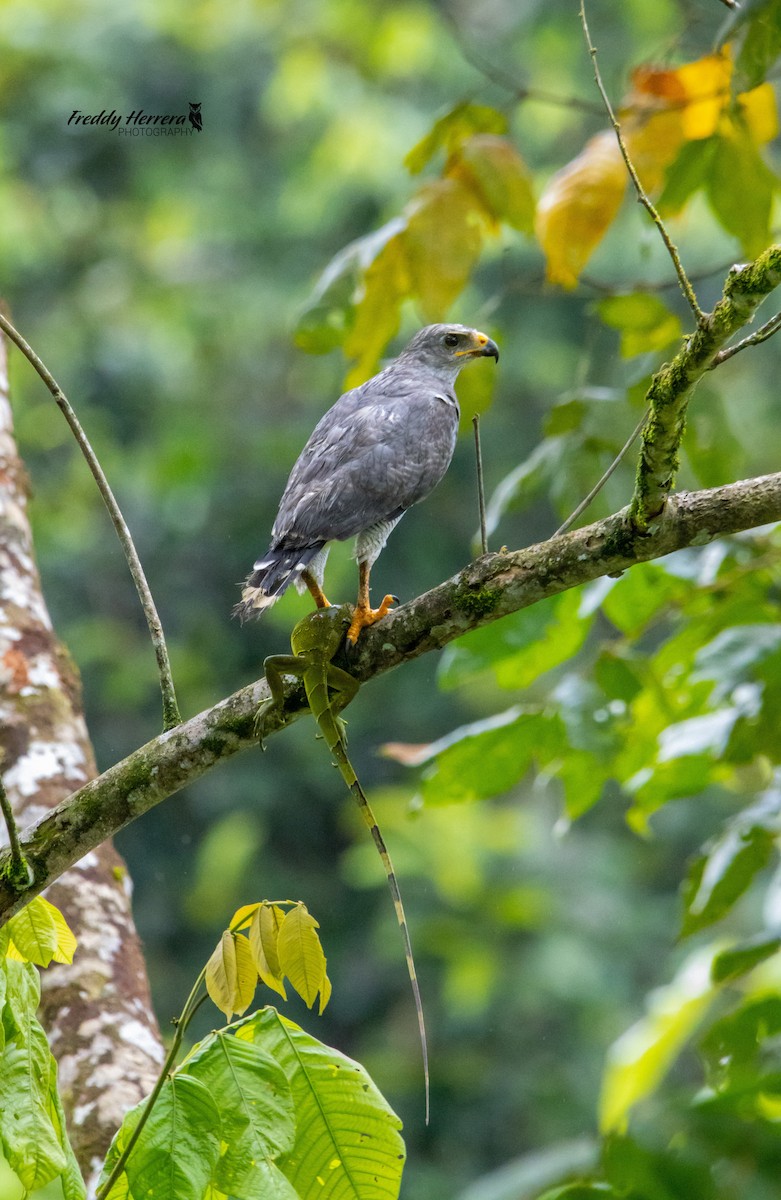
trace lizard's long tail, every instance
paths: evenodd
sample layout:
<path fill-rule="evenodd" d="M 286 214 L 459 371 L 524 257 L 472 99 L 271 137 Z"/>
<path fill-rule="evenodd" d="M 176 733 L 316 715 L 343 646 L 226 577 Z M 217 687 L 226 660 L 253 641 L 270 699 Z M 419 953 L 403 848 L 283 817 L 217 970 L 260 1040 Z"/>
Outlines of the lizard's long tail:
<path fill-rule="evenodd" d="M 424 1071 L 425 1091 L 425 1120 L 429 1124 L 430 1108 L 430 1085 L 427 1040 L 422 1002 L 416 971 L 407 921 L 393 864 L 372 809 L 340 741 L 331 747 L 341 773 L 356 801 L 366 824 L 370 831 L 384 866 L 385 871 L 403 941 L 408 972 L 413 994 L 418 1023 Z"/>

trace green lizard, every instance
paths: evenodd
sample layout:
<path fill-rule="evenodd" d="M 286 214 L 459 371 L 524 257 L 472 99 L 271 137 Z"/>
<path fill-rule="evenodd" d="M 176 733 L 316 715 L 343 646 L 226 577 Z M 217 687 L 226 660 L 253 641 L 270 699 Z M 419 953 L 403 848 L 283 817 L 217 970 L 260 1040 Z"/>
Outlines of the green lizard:
<path fill-rule="evenodd" d="M 264 668 L 271 696 L 269 703 L 281 707 L 284 701 L 283 673 L 302 678 L 311 711 L 345 781 L 356 801 L 373 838 L 383 863 L 403 940 L 408 971 L 415 1002 L 423 1060 L 426 1103 L 426 1124 L 429 1118 L 429 1073 L 427 1043 L 422 1004 L 406 919 L 397 880 L 390 856 L 371 808 L 347 754 L 343 723 L 335 713 L 328 689 L 338 693 L 338 709 L 346 707 L 359 689 L 358 679 L 331 663 L 351 624 L 352 612 L 350 606 L 329 606 L 316 609 L 294 627 L 291 637 L 292 655 L 274 655 L 265 659 Z"/>

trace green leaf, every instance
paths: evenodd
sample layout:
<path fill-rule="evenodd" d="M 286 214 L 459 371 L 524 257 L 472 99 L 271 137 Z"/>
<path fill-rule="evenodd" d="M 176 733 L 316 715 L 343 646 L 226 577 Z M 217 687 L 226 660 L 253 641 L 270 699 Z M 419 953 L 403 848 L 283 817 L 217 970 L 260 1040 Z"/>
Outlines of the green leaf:
<path fill-rule="evenodd" d="M 670 1153 L 666 1147 L 664 1151 L 650 1150 L 632 1138 L 614 1136 L 606 1140 L 603 1156 L 604 1170 L 618 1197 L 642 1197 L 642 1200 L 679 1200 L 684 1197 L 688 1200 L 715 1200 L 710 1161 L 693 1162 L 685 1158 L 683 1153 Z"/>
<path fill-rule="evenodd" d="M 297 321 L 295 340 L 297 345 L 308 352 L 318 354 L 327 353 L 344 343 L 355 320 L 354 308 L 363 278 L 385 247 L 405 227 L 402 218 L 395 218 L 363 238 L 356 239 L 334 256 L 320 275 Z"/>
<path fill-rule="evenodd" d="M 657 203 L 657 209 L 662 216 L 673 216 L 679 213 L 693 194 L 707 184 L 713 159 L 718 152 L 718 139 L 713 137 L 685 142 L 673 164 L 668 168 L 665 185 Z"/>
<path fill-rule="evenodd" d="M 776 1039 L 781 1031 L 781 997 L 773 994 L 750 999 L 740 1004 L 738 1008 L 713 1024 L 702 1040 L 700 1047 L 708 1066 L 708 1082 L 719 1094 L 756 1085 L 760 1077 L 759 1059 L 765 1043 L 770 1039 Z"/>
<path fill-rule="evenodd" d="M 781 644 L 781 624 L 767 623 L 768 624 L 735 625 L 723 630 L 698 650 L 694 660 L 691 678 L 694 682 L 704 679 L 713 680 L 716 684 L 712 699 L 714 703 L 720 703 L 738 684 L 755 677 L 754 668 L 776 652 Z"/>
<path fill-rule="evenodd" d="M 317 931 L 319 924 L 302 903 L 298 904 L 287 912 L 280 928 L 277 946 L 280 969 L 310 1009 L 319 994 L 326 988 L 326 960 Z"/>
<path fill-rule="evenodd" d="M 217 1101 L 220 1112 L 223 1151 L 218 1164 L 215 1180 L 218 1186 L 232 1196 L 239 1197 L 266 1196 L 269 1185 L 268 1174 L 276 1158 L 292 1149 L 295 1133 L 295 1114 L 288 1080 L 280 1065 L 259 1044 L 238 1038 L 225 1029 L 210 1035 L 193 1050 L 183 1065 L 186 1074 L 199 1080 Z"/>
<path fill-rule="evenodd" d="M 690 592 L 690 585 L 685 581 L 673 575 L 662 566 L 655 564 L 639 564 L 621 576 L 608 591 L 602 602 L 602 613 L 623 633 L 635 636 L 643 630 L 651 619 L 661 614 L 667 609 L 674 609 L 686 599 Z"/>
<path fill-rule="evenodd" d="M 198 1080 L 183 1074 L 176 1074 L 165 1082 L 136 1144 L 126 1164 L 126 1173 L 133 1200 L 201 1200 L 212 1175 L 220 1150 L 220 1117 L 216 1102 L 207 1087 Z"/>
<path fill-rule="evenodd" d="M 505 514 L 514 511 L 520 511 L 527 507 L 540 492 L 547 491 L 552 477 L 560 468 L 562 455 L 566 448 L 567 439 L 563 437 L 550 437 L 541 442 L 524 461 L 513 469 L 499 484 L 489 498 L 486 507 L 486 527 L 488 536 L 494 533 Z"/>
<path fill-rule="evenodd" d="M 69 1169 L 69 1157 L 61 1141 L 61 1130 L 53 1125 L 50 1113 L 51 1089 L 56 1078 L 56 1067 L 50 1053 L 44 1032 L 35 1016 L 39 995 L 37 974 L 31 965 L 8 959 L 4 963 L 7 982 L 6 1001 L 1 1014 L 5 1040 L 0 1060 L 0 1141 L 4 1155 L 24 1186 L 32 1192 Z"/>
<path fill-rule="evenodd" d="M 511 689 L 525 689 L 542 674 L 573 658 L 583 644 L 593 619 L 580 617 L 581 598 L 576 590 L 570 590 L 512 614 L 497 624 L 477 629 L 461 637 L 443 653 L 438 676 L 440 686 L 447 690 L 468 683 L 477 675 L 490 669 L 500 687 Z"/>
<path fill-rule="evenodd" d="M 715 956 L 712 967 L 712 976 L 714 983 L 720 983 L 740 977 L 776 953 L 781 947 L 781 934 L 764 931 L 723 951 Z"/>
<path fill-rule="evenodd" d="M 270 1007 L 236 1024 L 236 1036 L 261 1045 L 283 1067 L 291 1088 L 297 1122 L 295 1146 L 279 1165 L 302 1200 L 318 1200 L 326 1194 L 330 1200 L 397 1200 L 405 1155 L 404 1145 L 398 1131 L 402 1125 L 362 1066 L 319 1042 Z"/>
<path fill-rule="evenodd" d="M 627 357 L 663 349 L 681 337 L 682 330 L 679 318 L 655 295 L 650 293 L 635 292 L 630 294 L 605 298 L 596 305 L 597 312 L 604 323 L 620 332 L 621 336 L 620 346 L 622 356 Z"/>
<path fill-rule="evenodd" d="M 712 211 L 725 229 L 738 239 L 745 254 L 753 258 L 771 242 L 770 221 L 773 197 L 779 181 L 765 163 L 758 149 L 745 131 L 738 128 L 735 133 L 720 137 L 717 151 L 712 159 L 708 182 L 708 198 Z"/>
<path fill-rule="evenodd" d="M 720 42 L 727 40 L 733 43 L 736 65 L 736 86 L 738 91 L 744 91 L 757 86 L 765 80 L 781 52 L 781 0 L 745 0 L 738 10 L 732 13 L 720 35 Z"/>
<path fill-rule="evenodd" d="M 34 897 L 9 923 L 13 942 L 20 954 L 28 961 L 43 967 L 48 966 L 57 950 L 58 940 L 58 927 L 47 903 L 42 897 Z"/>
<path fill-rule="evenodd" d="M 478 133 L 503 134 L 507 128 L 507 118 L 503 113 L 492 107 L 474 104 L 468 101 L 460 103 L 436 121 L 428 134 L 409 151 L 403 163 L 411 174 L 418 174 L 442 148 L 450 152 L 473 135 Z"/>
<path fill-rule="evenodd" d="M 435 757 L 424 775 L 421 790 L 425 803 L 442 804 L 461 803 L 491 797 L 507 791 L 523 777 L 534 761 L 548 762 L 557 749 L 566 750 L 566 742 L 561 724 L 539 713 L 525 711 L 516 707 L 494 717 L 460 728 L 430 748 Z"/>
<path fill-rule="evenodd" d="M 596 1182 L 592 1183 L 572 1183 L 549 1190 L 539 1196 L 536 1200 L 605 1200 L 617 1195 L 607 1183 Z"/>
<path fill-rule="evenodd" d="M 650 993 L 647 1014 L 621 1036 L 609 1049 L 603 1079 L 600 1106 L 600 1126 L 605 1133 L 625 1132 L 632 1109 L 655 1090 L 707 1011 L 716 993 L 711 977 L 713 950 L 705 947 L 687 958 L 671 984 Z"/>
<path fill-rule="evenodd" d="M 703 854 L 692 862 L 683 888 L 684 912 L 681 934 L 687 936 L 719 920 L 747 889 L 758 872 L 766 867 L 774 851 L 778 830 L 778 810 L 776 798 L 772 796 L 746 810 L 729 823 L 720 837 L 708 843 Z"/>

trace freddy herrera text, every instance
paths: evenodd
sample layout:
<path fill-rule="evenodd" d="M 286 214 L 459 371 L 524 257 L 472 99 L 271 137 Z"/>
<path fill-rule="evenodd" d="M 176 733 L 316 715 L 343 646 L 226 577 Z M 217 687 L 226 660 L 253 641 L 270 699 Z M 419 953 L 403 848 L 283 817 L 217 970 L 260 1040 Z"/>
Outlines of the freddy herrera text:
<path fill-rule="evenodd" d="M 81 110 L 74 110 L 67 121 L 67 125 L 101 125 L 123 134 L 129 135 L 171 133 L 189 134 L 193 130 L 188 125 L 188 117 L 184 114 L 146 114 L 143 109 L 134 110 L 126 117 L 112 109 L 109 113 L 104 109 L 101 113 L 93 115 L 84 114 Z"/>

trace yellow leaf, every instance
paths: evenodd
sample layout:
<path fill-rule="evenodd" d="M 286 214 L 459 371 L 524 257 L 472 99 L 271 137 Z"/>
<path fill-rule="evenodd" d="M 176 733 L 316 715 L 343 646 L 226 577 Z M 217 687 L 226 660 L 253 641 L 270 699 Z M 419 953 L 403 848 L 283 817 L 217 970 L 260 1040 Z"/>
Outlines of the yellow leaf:
<path fill-rule="evenodd" d="M 242 934 L 233 934 L 236 957 L 236 982 L 233 1010 L 240 1015 L 246 1011 L 253 999 L 258 981 L 258 973 L 247 937 Z"/>
<path fill-rule="evenodd" d="M 255 966 L 262 982 L 268 987 L 287 999 L 278 959 L 277 948 L 278 930 L 284 915 L 282 911 L 274 906 L 263 904 L 254 914 L 249 930 L 249 943 Z"/>
<path fill-rule="evenodd" d="M 433 321 L 440 320 L 450 305 L 464 288 L 481 249 L 483 218 L 473 193 L 456 179 L 441 179 L 425 185 L 407 208 L 407 227 L 403 235 L 407 264 L 412 285 L 426 319 Z"/>
<path fill-rule="evenodd" d="M 754 141 L 761 146 L 777 137 L 779 130 L 778 113 L 775 92 L 771 83 L 765 83 L 750 91 L 738 96 L 738 104 L 747 127 Z"/>
<path fill-rule="evenodd" d="M 688 958 L 670 984 L 653 992 L 649 998 L 648 1013 L 622 1035 L 609 1049 L 603 1079 L 600 1106 L 600 1127 L 604 1133 L 625 1131 L 631 1108 L 655 1090 L 704 1015 L 719 988 L 711 981 L 711 967 L 714 955 L 721 947 L 711 947 L 697 951 Z"/>
<path fill-rule="evenodd" d="M 332 991 L 332 986 L 329 977 L 324 973 L 320 991 L 319 1015 L 321 1016 L 331 997 Z"/>
<path fill-rule="evenodd" d="M 59 909 L 44 897 L 40 897 L 41 901 L 47 908 L 55 924 L 57 935 L 57 944 L 53 957 L 53 961 L 71 965 L 78 942 L 76 938 Z"/>
<path fill-rule="evenodd" d="M 214 1003 L 226 1016 L 230 1021 L 233 1011 L 233 1001 L 236 977 L 236 956 L 233 938 L 229 930 L 225 930 L 222 935 L 220 941 L 211 956 L 206 966 L 205 981 L 208 994 Z"/>
<path fill-rule="evenodd" d="M 207 992 L 217 1007 L 231 1020 L 233 1014 L 245 1011 L 252 999 L 257 978 L 257 973 L 247 938 L 225 930 L 206 967 L 205 978 Z"/>
<path fill-rule="evenodd" d="M 632 78 L 632 89 L 620 114 L 623 133 L 632 162 L 646 191 L 653 192 L 661 188 L 664 181 L 666 169 L 674 159 L 685 139 L 682 114 L 686 96 L 684 88 L 675 71 L 641 67 L 634 71 Z"/>
<path fill-rule="evenodd" d="M 381 250 L 365 270 L 361 292 L 356 303 L 355 322 L 344 344 L 345 355 L 357 360 L 347 377 L 346 386 L 350 388 L 357 386 L 371 376 L 376 369 L 380 355 L 400 326 L 400 303 L 410 290 L 410 282 L 402 234 L 396 234 L 384 243 Z"/>
<path fill-rule="evenodd" d="M 697 140 L 711 136 L 716 131 L 721 116 L 730 99 L 730 82 L 733 68 L 728 49 L 724 48 L 721 52 L 707 56 L 692 63 L 681 66 L 675 73 L 685 91 L 686 101 L 682 110 L 683 129 L 685 140 Z"/>
<path fill-rule="evenodd" d="M 533 232 L 534 200 L 530 174 L 523 160 L 510 142 L 505 138 L 489 134 L 479 134 L 468 139 L 450 159 L 446 168 L 446 175 L 459 180 L 473 191 L 489 217 L 497 221 L 506 223 L 526 233 Z"/>
<path fill-rule="evenodd" d="M 298 904 L 286 914 L 279 932 L 278 947 L 280 968 L 310 1009 L 319 991 L 325 987 L 326 973 L 326 960 L 316 931 L 319 926 L 303 904 Z"/>
<path fill-rule="evenodd" d="M 35 897 L 14 917 L 9 921 L 9 931 L 15 947 L 22 959 L 44 967 L 48 966 L 54 956 L 57 947 L 58 937 L 57 927 L 50 910 L 53 906 L 47 904 L 42 897 Z"/>
<path fill-rule="evenodd" d="M 235 912 L 229 923 L 229 928 L 235 932 L 248 926 L 254 916 L 261 907 L 260 902 L 242 906 Z"/>
<path fill-rule="evenodd" d="M 614 134 L 605 130 L 590 140 L 581 153 L 550 180 L 538 203 L 536 226 L 537 235 L 547 259 L 547 279 L 566 288 L 575 288 L 581 270 L 616 216 L 626 188 L 627 173 Z"/>

